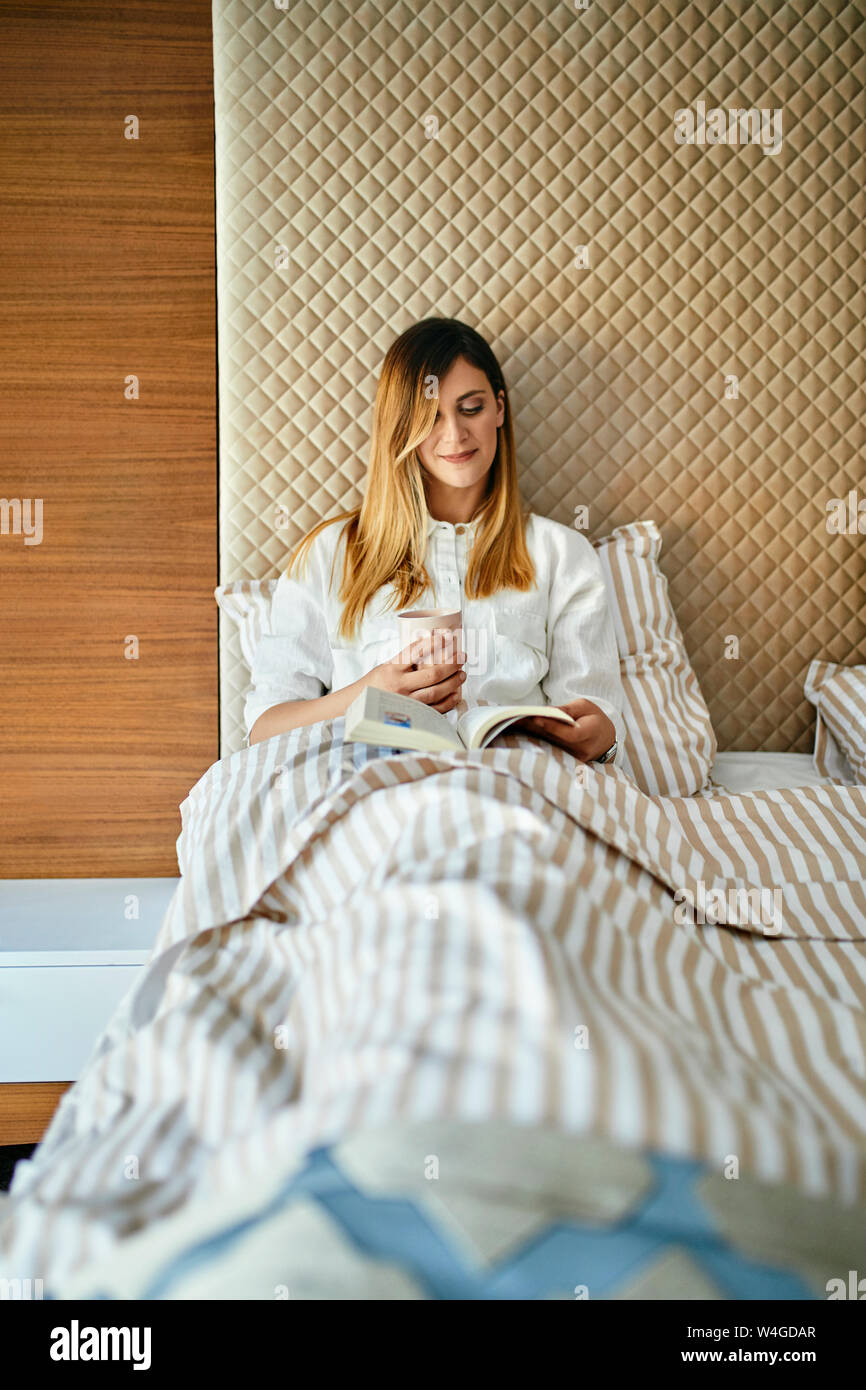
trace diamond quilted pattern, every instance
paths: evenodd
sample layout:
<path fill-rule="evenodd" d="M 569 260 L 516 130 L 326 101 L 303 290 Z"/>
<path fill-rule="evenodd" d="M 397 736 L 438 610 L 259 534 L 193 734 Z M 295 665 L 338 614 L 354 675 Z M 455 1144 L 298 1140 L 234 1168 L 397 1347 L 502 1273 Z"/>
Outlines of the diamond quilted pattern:
<path fill-rule="evenodd" d="M 503 362 L 512 396 L 524 498 L 536 511 L 570 523 L 576 504 L 588 504 L 593 539 L 629 521 L 653 518 L 663 531 L 662 563 L 685 641 L 710 709 L 720 748 L 810 751 L 814 714 L 802 691 L 813 657 L 849 664 L 866 661 L 866 563 L 862 536 L 827 534 L 826 503 L 866 487 L 863 469 L 866 284 L 863 216 L 866 5 L 799 0 L 727 5 L 708 0 L 572 5 L 562 0 L 405 4 L 395 0 L 262 7 L 257 0 L 214 0 L 219 321 L 221 581 L 277 575 L 295 541 L 320 518 L 361 499 L 375 377 L 389 341 L 416 319 L 434 313 L 464 317 L 486 334 Z M 677 145 L 673 112 L 701 99 L 709 106 L 780 108 L 784 142 L 775 156 L 754 145 Z M 223 754 L 241 746 L 244 678 L 233 632 L 221 622 Z M 738 377 L 738 398 L 726 399 L 726 375 Z M 724 656 L 729 636 L 739 639 L 739 659 Z"/>

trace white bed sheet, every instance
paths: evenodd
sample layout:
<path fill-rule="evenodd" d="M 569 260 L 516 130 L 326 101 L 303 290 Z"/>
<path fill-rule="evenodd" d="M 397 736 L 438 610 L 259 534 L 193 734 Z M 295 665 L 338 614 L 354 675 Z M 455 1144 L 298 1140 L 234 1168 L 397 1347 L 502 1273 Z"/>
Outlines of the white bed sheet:
<path fill-rule="evenodd" d="M 712 785 L 736 793 L 744 793 L 825 785 L 832 785 L 831 779 L 823 776 L 816 770 L 812 754 L 787 752 L 719 752 L 711 769 Z"/>

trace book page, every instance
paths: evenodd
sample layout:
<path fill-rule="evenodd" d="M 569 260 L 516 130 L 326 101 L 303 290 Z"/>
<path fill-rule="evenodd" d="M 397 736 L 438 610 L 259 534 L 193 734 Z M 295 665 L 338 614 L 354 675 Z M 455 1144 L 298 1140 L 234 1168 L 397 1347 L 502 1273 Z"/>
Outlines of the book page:
<path fill-rule="evenodd" d="M 410 697 L 369 686 L 364 690 L 363 721 L 408 732 L 419 729 L 446 740 L 454 747 L 462 746 L 459 735 L 444 716 L 424 703 Z M 383 744 L 387 746 L 387 737 L 383 734 Z"/>
<path fill-rule="evenodd" d="M 537 715 L 552 718 L 558 718 L 565 722 L 573 725 L 576 721 L 564 711 L 552 706 L 530 705 L 524 706 L 511 705 L 507 706 L 480 706 L 471 708 L 462 715 L 457 724 L 457 730 L 467 748 L 483 746 L 499 733 L 503 732 L 507 725 L 530 715 Z"/>

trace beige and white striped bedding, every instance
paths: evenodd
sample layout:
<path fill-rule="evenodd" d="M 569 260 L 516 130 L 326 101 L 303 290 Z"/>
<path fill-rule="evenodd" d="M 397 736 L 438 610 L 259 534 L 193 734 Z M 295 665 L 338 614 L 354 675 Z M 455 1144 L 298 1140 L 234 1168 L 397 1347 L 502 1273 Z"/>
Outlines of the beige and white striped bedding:
<path fill-rule="evenodd" d="M 494 1119 L 549 1126 L 704 1160 L 721 1172 L 736 1158 L 741 1173 L 853 1202 L 866 1196 L 866 792 L 833 786 L 674 800 L 646 797 L 616 768 L 580 765 L 563 751 L 512 733 L 482 752 L 390 755 L 341 742 L 342 720 L 274 738 L 216 763 L 184 802 L 179 857 L 183 876 L 142 979 L 121 1003 L 31 1163 L 21 1164 L 0 1217 L 0 1273 L 56 1282 L 124 1237 L 195 1197 L 228 1191 L 274 1159 L 395 1120 Z M 677 920 L 676 894 L 699 884 L 780 893 L 781 921 L 691 926 Z"/>
<path fill-rule="evenodd" d="M 866 665 L 844 666 L 815 659 L 810 665 L 804 687 L 805 695 L 816 707 L 819 730 L 823 722 L 844 757 L 857 783 L 866 786 Z M 827 758 L 825 737 L 824 757 Z"/>
<path fill-rule="evenodd" d="M 626 738 L 622 766 L 640 789 L 650 795 L 687 796 L 707 788 L 717 742 L 710 715 L 689 657 L 670 597 L 668 584 L 660 565 L 662 538 L 659 526 L 650 518 L 616 528 L 607 536 L 594 542 L 606 582 L 620 659 Z"/>

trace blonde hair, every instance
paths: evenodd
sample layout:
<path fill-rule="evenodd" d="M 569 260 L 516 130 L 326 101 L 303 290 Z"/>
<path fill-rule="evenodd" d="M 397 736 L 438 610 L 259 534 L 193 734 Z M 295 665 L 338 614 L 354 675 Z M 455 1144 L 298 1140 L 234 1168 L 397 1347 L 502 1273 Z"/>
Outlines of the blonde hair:
<path fill-rule="evenodd" d="M 495 397 L 504 392 L 505 410 L 485 496 L 472 519 L 480 521 L 468 562 L 465 589 L 468 598 L 488 597 L 506 587 L 527 591 L 535 583 L 535 569 L 526 543 L 525 519 L 519 494 L 511 412 L 502 370 L 489 345 L 474 329 L 454 319 L 428 318 L 411 327 L 394 341 L 386 354 L 375 398 L 367 488 L 361 505 L 319 523 L 300 541 L 290 557 L 287 574 L 305 557 L 315 536 L 326 527 L 342 523 L 346 545 L 339 596 L 344 605 L 338 633 L 350 641 L 363 617 L 368 602 L 383 585 L 394 584 L 398 609 L 411 607 L 432 584 L 424 566 L 429 521 L 418 448 L 433 430 L 438 404 L 427 388 L 431 377 L 438 383 L 459 357 L 484 371 Z"/>

